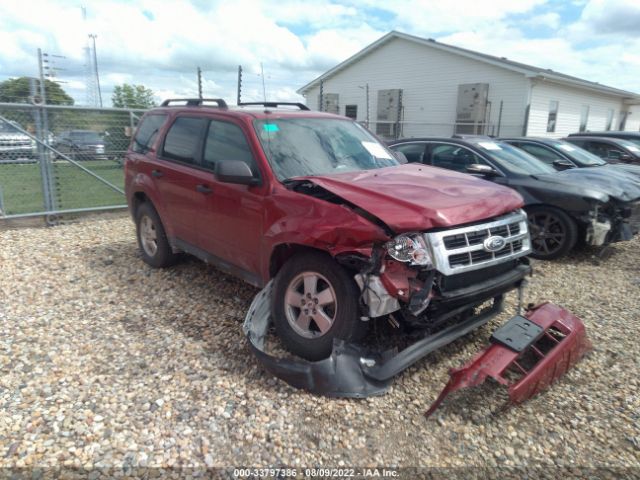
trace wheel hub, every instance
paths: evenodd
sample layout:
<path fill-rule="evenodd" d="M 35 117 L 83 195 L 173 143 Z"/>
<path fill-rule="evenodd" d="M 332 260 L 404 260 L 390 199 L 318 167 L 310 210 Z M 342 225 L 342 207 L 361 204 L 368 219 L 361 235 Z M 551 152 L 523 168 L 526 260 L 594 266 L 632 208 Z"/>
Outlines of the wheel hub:
<path fill-rule="evenodd" d="M 327 333 L 331 328 L 335 319 L 337 304 L 337 297 L 333 288 L 326 277 L 316 272 L 302 272 L 291 280 L 285 294 L 285 313 L 289 324 L 294 331 L 305 338 L 317 338 Z"/>

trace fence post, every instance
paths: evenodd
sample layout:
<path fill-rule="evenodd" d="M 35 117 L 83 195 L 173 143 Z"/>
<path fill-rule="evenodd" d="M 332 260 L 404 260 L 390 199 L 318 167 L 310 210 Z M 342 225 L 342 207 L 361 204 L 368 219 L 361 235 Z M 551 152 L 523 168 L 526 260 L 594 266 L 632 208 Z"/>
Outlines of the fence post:
<path fill-rule="evenodd" d="M 37 150 L 37 155 L 41 178 L 42 189 L 45 211 L 51 211 L 55 210 L 54 198 L 51 191 L 52 183 L 51 172 L 49 166 L 48 158 L 46 149 L 41 142 L 44 137 L 42 125 L 42 111 L 39 107 L 32 110 L 36 133 L 36 138 L 41 141 L 36 142 Z M 30 78 L 30 92 L 33 99 L 38 95 L 36 88 L 35 79 Z"/>

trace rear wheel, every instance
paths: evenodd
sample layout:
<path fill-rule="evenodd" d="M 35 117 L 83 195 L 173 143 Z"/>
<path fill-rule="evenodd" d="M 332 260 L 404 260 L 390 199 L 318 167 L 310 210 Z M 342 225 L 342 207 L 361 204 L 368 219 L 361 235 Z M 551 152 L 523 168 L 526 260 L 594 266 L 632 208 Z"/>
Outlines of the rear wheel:
<path fill-rule="evenodd" d="M 531 256 L 538 259 L 549 260 L 559 258 L 565 255 L 573 248 L 577 241 L 578 229 L 574 220 L 561 210 L 552 207 L 542 206 L 538 206 L 527 209 L 533 252 Z"/>
<path fill-rule="evenodd" d="M 361 331 L 365 326 L 358 316 L 358 290 L 354 281 L 340 265 L 327 255 L 311 252 L 293 256 L 282 268 L 275 279 L 272 309 L 275 328 L 285 347 L 294 354 L 313 361 L 328 357 L 331 353 L 334 339 L 339 338 L 347 341 L 360 337 Z"/>
<path fill-rule="evenodd" d="M 137 239 L 143 260 L 152 267 L 159 268 L 169 266 L 175 263 L 176 258 L 167 239 L 166 234 L 159 216 L 154 207 L 149 202 L 144 202 L 137 207 L 136 215 Z"/>

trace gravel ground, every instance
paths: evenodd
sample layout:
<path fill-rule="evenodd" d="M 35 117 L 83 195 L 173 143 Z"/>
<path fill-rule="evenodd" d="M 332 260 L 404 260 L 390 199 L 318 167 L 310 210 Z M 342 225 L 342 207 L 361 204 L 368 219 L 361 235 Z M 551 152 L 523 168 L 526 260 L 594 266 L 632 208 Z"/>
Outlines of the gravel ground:
<path fill-rule="evenodd" d="M 498 388 L 485 388 L 452 398 L 428 420 L 422 416 L 448 379 L 448 369 L 462 364 L 486 342 L 491 331 L 511 315 L 511 309 L 483 328 L 422 360 L 397 378 L 388 395 L 364 400 L 326 399 L 295 390 L 265 373 L 248 349 L 241 330 L 244 314 L 257 290 L 192 258 L 168 270 L 153 270 L 141 262 L 135 243 L 133 223 L 126 216 L 89 219 L 53 228 L 25 228 L 0 231 L 0 451 L 0 466 L 32 466 L 119 467 L 127 466 L 210 467 L 287 465 L 292 466 L 507 466 L 538 465 L 632 467 L 624 475 L 640 474 L 640 239 L 614 246 L 611 258 L 600 261 L 587 249 L 555 263 L 538 263 L 525 300 L 535 302 L 550 299 L 568 308 L 584 320 L 595 350 L 549 390 L 519 407 L 499 408 L 504 395 Z"/>

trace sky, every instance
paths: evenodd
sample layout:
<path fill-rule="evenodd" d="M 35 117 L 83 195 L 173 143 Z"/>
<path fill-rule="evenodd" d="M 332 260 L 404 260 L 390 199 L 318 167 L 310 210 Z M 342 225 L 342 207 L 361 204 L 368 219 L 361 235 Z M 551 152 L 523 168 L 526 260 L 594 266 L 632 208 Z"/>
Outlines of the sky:
<path fill-rule="evenodd" d="M 0 0 L 0 81 L 14 77 L 38 75 L 37 48 L 49 54 L 50 65 L 56 69 L 56 79 L 79 105 L 87 103 L 86 80 L 86 49 L 90 33 L 95 35 L 98 69 L 104 106 L 110 106 L 113 87 L 124 83 L 141 84 L 153 91 L 157 100 L 197 96 L 197 67 L 203 71 L 203 96 L 213 98 L 221 97 L 235 104 L 238 64 L 243 66 L 242 101 L 268 100 L 305 101 L 295 92 L 299 88 L 392 30 L 398 31 L 572 75 L 629 91 L 640 92 L 640 0 L 445 0 L 318 0 L 304 2 L 291 0 L 244 0 L 222 1 L 200 0 L 84 0 Z"/>

